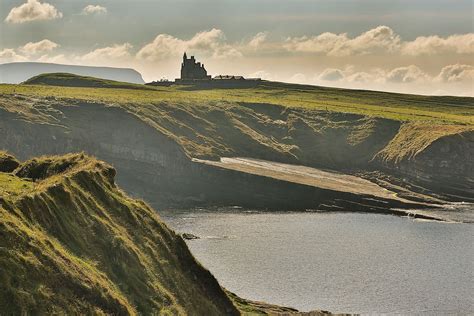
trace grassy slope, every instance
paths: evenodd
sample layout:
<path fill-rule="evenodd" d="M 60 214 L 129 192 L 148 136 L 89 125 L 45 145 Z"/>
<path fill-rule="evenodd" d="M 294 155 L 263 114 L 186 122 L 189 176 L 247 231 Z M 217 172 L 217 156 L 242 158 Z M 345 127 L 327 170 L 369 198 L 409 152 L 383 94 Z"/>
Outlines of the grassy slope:
<path fill-rule="evenodd" d="M 155 87 L 141 86 L 147 90 L 114 89 L 47 86 L 15 85 L 0 85 L 0 93 L 5 94 L 17 93 L 26 95 L 47 96 L 62 98 L 71 98 L 112 103 L 132 103 L 145 106 L 162 102 L 184 104 L 204 104 L 211 105 L 215 102 L 224 102 L 236 103 L 240 102 L 276 104 L 291 107 L 297 107 L 367 115 L 405 121 L 435 121 L 443 123 L 452 123 L 474 125 L 474 99 L 467 97 L 431 96 L 410 95 L 372 91 L 352 90 L 296 85 L 273 83 L 267 82 L 256 88 L 242 89 L 189 90 L 185 87 L 174 86 L 170 87 Z"/>
<path fill-rule="evenodd" d="M 166 227 L 153 210 L 143 202 L 130 199 L 113 184 L 115 171 L 106 164 L 81 154 L 72 154 L 61 157 L 44 157 L 26 162 L 17 169 L 14 174 L 0 173 L 0 291 L 0 310 L 6 314 L 107 314 L 124 315 L 160 313 L 164 314 L 217 315 L 236 313 L 231 303 L 212 276 L 195 262 L 183 240 Z M 37 178 L 35 182 L 22 177 Z"/>
<path fill-rule="evenodd" d="M 374 131 L 372 118 L 381 118 L 399 121 L 405 124 L 393 142 L 381 153 L 380 157 L 398 161 L 417 153 L 438 138 L 460 132 L 474 130 L 474 99 L 465 97 L 444 97 L 409 95 L 369 91 L 362 91 L 264 82 L 260 87 L 247 89 L 226 89 L 192 90 L 188 87 L 153 87 L 143 90 L 22 85 L 0 85 L 0 94 L 4 95 L 0 102 L 0 108 L 17 113 L 28 120 L 55 123 L 50 117 L 32 106 L 32 99 L 55 100 L 65 104 L 77 104 L 78 100 L 122 107 L 179 142 L 190 156 L 208 158 L 230 155 L 243 155 L 260 151 L 291 158 L 298 149 L 289 141 L 275 140 L 274 131 L 280 129 L 272 116 L 265 116 L 265 110 L 260 105 L 272 105 L 282 111 L 286 108 L 300 110 L 301 116 L 291 116 L 286 123 L 288 131 L 302 130 L 298 126 L 303 125 L 323 135 L 328 129 L 340 128 L 350 134 L 346 142 L 355 144 L 368 137 Z M 347 121 L 323 119 L 332 113 L 343 113 L 362 114 L 367 118 L 363 122 Z M 13 96 L 30 98 L 28 102 L 17 101 L 9 102 Z"/>
<path fill-rule="evenodd" d="M 54 86 L 77 87 L 85 87 L 106 88 L 129 89 L 138 89 L 145 90 L 150 89 L 144 85 L 116 81 L 98 78 L 85 76 L 81 76 L 67 73 L 49 73 L 47 74 L 41 74 L 33 77 L 22 83 L 25 85 L 47 85 Z"/>
<path fill-rule="evenodd" d="M 403 125 L 397 135 L 383 150 L 379 152 L 377 156 L 386 161 L 391 161 L 398 162 L 403 159 L 410 159 L 416 156 L 420 153 L 432 143 L 441 137 L 461 133 L 467 130 L 473 130 L 461 125 L 447 125 L 423 124 L 419 122 L 410 122 Z"/>

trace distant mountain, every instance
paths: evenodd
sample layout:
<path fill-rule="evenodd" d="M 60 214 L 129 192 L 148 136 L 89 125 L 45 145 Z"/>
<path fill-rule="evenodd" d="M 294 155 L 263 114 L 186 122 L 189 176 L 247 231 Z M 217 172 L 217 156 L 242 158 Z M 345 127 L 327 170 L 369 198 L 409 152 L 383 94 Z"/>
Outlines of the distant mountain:
<path fill-rule="evenodd" d="M 19 62 L 17 63 L 12 63 L 0 64 L 0 83 L 11 83 L 15 84 L 23 82 L 34 76 L 45 73 L 69 73 L 84 76 L 89 76 L 99 78 L 132 83 L 143 84 L 144 81 L 140 73 L 133 69 L 127 68 L 99 67 L 68 65 L 48 63 L 26 62 Z"/>

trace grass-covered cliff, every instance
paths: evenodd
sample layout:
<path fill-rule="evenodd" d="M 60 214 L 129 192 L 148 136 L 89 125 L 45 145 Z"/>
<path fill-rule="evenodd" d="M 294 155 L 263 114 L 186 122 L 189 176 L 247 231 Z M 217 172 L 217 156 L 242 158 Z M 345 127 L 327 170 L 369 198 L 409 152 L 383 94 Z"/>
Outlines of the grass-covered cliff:
<path fill-rule="evenodd" d="M 0 148 L 8 149 L 23 159 L 39 154 L 63 153 L 83 150 L 113 163 L 120 171 L 118 181 L 128 190 L 160 205 L 186 206 L 218 201 L 224 194 L 231 195 L 233 183 L 219 181 L 223 176 L 191 163 L 191 158 L 217 160 L 221 157 L 247 157 L 303 165 L 353 173 L 379 171 L 398 177 L 397 185 L 426 193 L 431 193 L 455 200 L 474 200 L 473 182 L 474 176 L 474 98 L 422 96 L 368 91 L 349 90 L 268 82 L 262 82 L 258 87 L 246 89 L 199 89 L 189 86 L 151 87 L 145 86 L 141 89 L 92 88 L 45 85 L 44 80 L 56 75 L 42 76 L 42 85 L 0 85 Z M 245 188 L 244 181 L 238 182 Z"/>
<path fill-rule="evenodd" d="M 42 157 L 30 160 L 12 169 L 9 156 L 2 152 L 0 159 L 0 261 L 0 313 L 5 315 L 42 314 L 152 315 L 237 315 L 238 311 L 210 273 L 196 262 L 183 241 L 161 221 L 156 212 L 143 202 L 131 199 L 114 184 L 115 171 L 111 166 L 83 154 L 73 154 L 62 156 Z"/>
<path fill-rule="evenodd" d="M 53 122 L 44 109 L 32 107 L 31 101 L 21 102 L 7 98 L 15 95 L 38 100 L 47 99 L 51 101 L 56 99 L 63 104 L 93 103 L 119 107 L 131 113 L 177 141 L 191 157 L 215 157 L 245 153 L 240 146 L 249 143 L 268 151 L 274 151 L 284 155 L 293 155 L 300 145 L 290 140 L 296 136 L 291 133 L 313 131 L 317 137 L 338 128 L 337 133 L 343 133 L 348 144 L 356 146 L 377 131 L 380 122 L 396 122 L 395 131 L 402 125 L 414 123 L 421 129 L 433 129 L 435 133 L 418 133 L 413 129 L 400 129 L 399 138 L 411 139 L 404 151 L 392 146 L 387 149 L 389 157 L 400 159 L 423 148 L 437 138 L 460 132 L 474 130 L 474 99 L 467 97 L 422 96 L 370 91 L 365 91 L 265 82 L 254 88 L 244 89 L 207 89 L 197 90 L 188 86 L 154 87 L 116 82 L 67 74 L 46 74 L 29 79 L 26 85 L 0 85 L 0 92 L 4 97 L 0 102 L 0 106 L 11 112 L 15 111 L 27 119 Z M 44 107 L 55 102 L 40 102 Z"/>

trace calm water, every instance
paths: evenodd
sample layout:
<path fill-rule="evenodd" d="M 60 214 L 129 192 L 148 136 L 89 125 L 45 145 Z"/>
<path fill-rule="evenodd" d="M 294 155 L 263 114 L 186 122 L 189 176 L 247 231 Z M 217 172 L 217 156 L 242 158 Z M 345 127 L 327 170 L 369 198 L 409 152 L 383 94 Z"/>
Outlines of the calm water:
<path fill-rule="evenodd" d="M 223 286 L 243 297 L 297 308 L 301 310 L 324 309 L 336 312 L 445 315 L 450 314 L 474 314 L 474 225 L 419 221 L 387 215 L 335 213 L 307 213 L 277 214 L 205 211 L 188 211 L 161 215 L 176 231 L 192 233 L 203 238 L 187 242 L 196 258 L 214 274 Z"/>

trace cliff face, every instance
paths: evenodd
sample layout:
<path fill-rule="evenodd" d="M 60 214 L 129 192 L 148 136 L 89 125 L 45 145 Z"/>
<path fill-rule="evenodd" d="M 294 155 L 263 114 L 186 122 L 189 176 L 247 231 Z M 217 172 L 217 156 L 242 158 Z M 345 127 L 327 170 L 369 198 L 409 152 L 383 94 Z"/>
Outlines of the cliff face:
<path fill-rule="evenodd" d="M 434 125 L 425 123 L 414 126 L 410 123 L 352 114 L 290 108 L 270 104 L 217 102 L 210 105 L 196 104 L 176 104 L 168 102 L 143 105 L 128 103 L 114 104 L 63 98 L 17 96 L 0 96 L 0 148 L 6 148 L 22 159 L 42 154 L 59 154 L 81 150 L 110 162 L 120 171 L 117 178 L 119 184 L 134 195 L 144 198 L 156 207 L 186 207 L 202 205 L 236 204 L 251 207 L 296 206 L 306 208 L 324 203 L 300 203 L 300 196 L 315 196 L 309 188 L 238 173 L 190 161 L 192 157 L 214 160 L 224 157 L 247 157 L 349 172 L 380 170 L 422 186 L 421 192 L 443 193 L 444 197 L 456 200 L 468 200 L 472 195 L 472 161 L 468 158 L 473 156 L 472 133 L 466 126 L 438 125 L 438 133 L 432 133 Z M 283 192 L 300 192 L 292 195 Z"/>
<path fill-rule="evenodd" d="M 398 176 L 410 179 L 434 193 L 442 193 L 444 197 L 455 200 L 474 201 L 474 130 L 467 130 L 462 126 L 447 126 L 410 124 L 406 123 L 400 130 L 391 142 L 374 157 L 374 164 L 387 171 Z"/>
<path fill-rule="evenodd" d="M 0 310 L 6 314 L 111 314 L 115 315 L 156 314 L 191 315 L 238 315 L 237 311 L 211 274 L 195 261 L 182 239 L 166 227 L 155 212 L 143 202 L 130 199 L 114 184 L 115 168 L 82 154 L 62 156 L 44 157 L 26 162 L 18 167 L 13 174 L 0 172 L 0 281 Z"/>
<path fill-rule="evenodd" d="M 60 154 L 83 151 L 110 162 L 120 171 L 117 180 L 127 191 L 144 198 L 159 207 L 175 206 L 180 207 L 203 205 L 241 204 L 245 201 L 251 202 L 248 207 L 273 207 L 280 204 L 280 208 L 288 204 L 298 208 L 293 199 L 281 204 L 281 198 L 275 199 L 283 187 L 291 191 L 299 191 L 301 186 L 281 184 L 266 179 L 256 180 L 252 177 L 193 162 L 190 157 L 217 159 L 221 156 L 248 156 L 275 161 L 304 164 L 337 169 L 352 166 L 366 166 L 370 157 L 386 144 L 399 127 L 397 122 L 377 120 L 355 115 L 345 115 L 297 110 L 289 111 L 281 107 L 269 105 L 217 106 L 210 112 L 202 107 L 175 107 L 163 104 L 144 113 L 130 105 L 127 109 L 103 104 L 69 100 L 62 101 L 27 98 L 7 101 L 11 110 L 24 104 L 30 104 L 29 112 L 2 111 L 0 118 L 0 130 L 3 136 L 0 140 L 0 146 L 9 150 L 23 160 L 41 154 Z M 257 183 L 263 183 L 258 189 L 259 195 L 255 196 Z M 233 190 L 236 186 L 240 188 L 238 193 Z"/>

